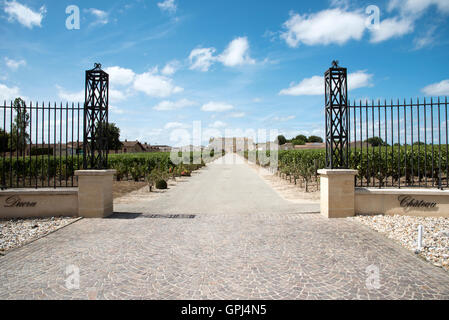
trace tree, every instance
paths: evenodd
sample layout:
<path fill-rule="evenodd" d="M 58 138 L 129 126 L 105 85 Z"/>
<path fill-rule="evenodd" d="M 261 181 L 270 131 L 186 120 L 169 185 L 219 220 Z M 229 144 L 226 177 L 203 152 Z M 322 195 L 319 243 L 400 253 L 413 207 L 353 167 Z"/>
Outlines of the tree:
<path fill-rule="evenodd" d="M 117 150 L 121 149 L 123 145 L 121 141 L 120 140 L 120 128 L 117 127 L 115 123 L 108 123 L 108 126 L 105 133 L 107 135 L 108 139 L 107 138 L 108 144 L 108 149 L 111 150 Z M 100 123 L 97 123 L 96 132 L 98 136 L 101 132 L 101 128 Z"/>
<path fill-rule="evenodd" d="M 21 156 L 25 150 L 27 145 L 30 141 L 29 133 L 28 135 L 27 130 L 30 123 L 30 116 L 27 111 L 26 104 L 21 98 L 16 98 L 13 107 L 16 114 L 11 130 L 9 146 L 10 150 L 19 152 Z"/>
<path fill-rule="evenodd" d="M 384 146 L 386 145 L 382 138 L 378 137 L 373 137 L 366 140 L 365 141 L 365 142 L 371 144 L 371 146 L 376 147 L 380 146 Z"/>
<path fill-rule="evenodd" d="M 8 145 L 9 147 L 10 134 L 2 129 L 0 129 L 0 152 L 5 152 L 9 151 Z"/>
<path fill-rule="evenodd" d="M 321 137 L 315 136 L 311 136 L 308 138 L 308 142 L 311 143 L 323 143 L 323 139 Z"/>
<path fill-rule="evenodd" d="M 118 150 L 122 148 L 123 144 L 120 140 L 120 128 L 117 127 L 115 123 L 109 123 L 108 130 L 108 142 L 109 150 Z"/>
<path fill-rule="evenodd" d="M 279 135 L 277 139 L 279 144 L 279 145 L 283 145 L 287 143 L 287 138 L 286 140 L 285 136 L 281 135 Z"/>
<path fill-rule="evenodd" d="M 308 142 L 308 138 L 304 135 L 299 135 L 293 140 L 299 140 L 304 141 L 304 144 Z"/>
<path fill-rule="evenodd" d="M 305 145 L 307 141 L 303 139 L 301 139 L 295 138 L 297 139 L 293 139 L 292 142 L 294 146 L 299 145 Z"/>

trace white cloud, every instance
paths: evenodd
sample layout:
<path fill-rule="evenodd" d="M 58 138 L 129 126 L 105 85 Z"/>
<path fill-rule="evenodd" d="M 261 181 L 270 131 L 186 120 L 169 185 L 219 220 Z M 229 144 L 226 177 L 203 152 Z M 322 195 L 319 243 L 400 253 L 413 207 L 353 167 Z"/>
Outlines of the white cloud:
<path fill-rule="evenodd" d="M 215 48 L 198 48 L 191 51 L 189 58 L 191 66 L 190 67 L 191 70 L 199 70 L 203 72 L 207 72 L 215 60 L 216 58 L 212 55 L 216 52 Z"/>
<path fill-rule="evenodd" d="M 429 96 L 442 96 L 449 95 L 449 78 L 448 80 L 444 80 L 438 83 L 436 83 L 429 85 L 422 89 L 422 92 Z"/>
<path fill-rule="evenodd" d="M 16 1 L 9 2 L 5 1 L 4 13 L 8 14 L 8 19 L 10 22 L 17 21 L 21 24 L 30 29 L 31 29 L 35 26 L 40 27 L 46 11 L 45 5 L 41 7 L 38 12 L 34 11 L 30 8 Z"/>
<path fill-rule="evenodd" d="M 24 60 L 17 60 L 9 59 L 7 56 L 5 59 L 6 66 L 13 70 L 17 70 L 20 66 L 24 66 L 26 65 L 26 61 Z"/>
<path fill-rule="evenodd" d="M 282 95 L 298 96 L 307 95 L 324 95 L 325 88 L 324 84 L 324 80 L 323 76 L 312 76 L 314 77 L 303 79 L 299 84 L 292 83 L 288 89 L 281 90 L 279 94 Z M 352 90 L 363 87 L 367 87 L 371 86 L 371 80 L 374 75 L 366 73 L 366 71 L 356 71 L 356 72 L 348 74 L 348 90 Z"/>
<path fill-rule="evenodd" d="M 366 27 L 365 23 L 366 17 L 361 11 L 356 11 L 350 12 L 340 8 L 331 9 L 324 10 L 314 14 L 308 14 L 302 15 L 296 14 L 292 14 L 289 20 L 284 23 L 284 28 L 287 30 L 281 34 L 281 38 L 285 40 L 290 47 L 298 47 L 301 42 L 307 45 L 316 45 L 320 44 L 325 45 L 336 43 L 341 45 L 350 40 L 361 40 Z"/>
<path fill-rule="evenodd" d="M 434 6 L 438 9 L 440 14 L 449 14 L 449 1 L 445 0 L 390 0 L 388 4 L 388 11 L 398 10 L 400 14 L 399 16 L 381 21 L 380 30 L 373 30 L 373 34 L 371 42 L 377 42 L 404 35 L 413 32 L 415 21 L 419 19 L 430 7 Z M 420 49 L 433 43 L 434 39 L 432 34 L 435 30 L 435 28 L 424 35 L 414 40 L 415 49 Z"/>
<path fill-rule="evenodd" d="M 434 33 L 436 29 L 436 27 L 431 27 L 426 33 L 414 39 L 415 50 L 418 50 L 423 48 L 432 46 L 435 42 L 436 38 L 435 39 Z"/>
<path fill-rule="evenodd" d="M 349 0 L 331 0 L 330 3 L 332 7 L 336 7 L 345 8 L 349 7 Z"/>
<path fill-rule="evenodd" d="M 215 128 L 216 129 L 223 128 L 227 126 L 227 124 L 221 121 L 216 121 L 208 126 L 211 128 Z"/>
<path fill-rule="evenodd" d="M 111 85 L 114 86 L 118 85 L 122 86 L 131 84 L 135 78 L 135 74 L 133 70 L 119 67 L 120 66 L 112 66 L 114 67 L 109 67 L 104 70 L 109 74 L 110 80 Z"/>
<path fill-rule="evenodd" d="M 104 25 L 108 23 L 109 21 L 109 14 L 106 12 L 105 11 L 93 8 L 92 8 L 85 10 L 88 12 L 94 16 L 95 16 L 97 20 L 93 23 L 90 25 L 95 25 L 102 24 Z"/>
<path fill-rule="evenodd" d="M 156 74 L 154 70 L 152 71 L 137 75 L 134 82 L 134 88 L 135 90 L 143 92 L 149 96 L 154 97 L 164 98 L 174 94 L 182 92 L 184 89 L 180 87 L 174 85 L 172 79 Z"/>
<path fill-rule="evenodd" d="M 18 87 L 9 87 L 3 84 L 0 84 L 0 101 L 3 102 L 6 100 L 7 101 L 11 101 L 20 96 L 20 91 Z"/>
<path fill-rule="evenodd" d="M 179 147 L 186 146 L 192 144 L 192 138 L 190 133 L 186 129 L 180 128 L 179 128 L 172 130 L 170 133 L 170 141 L 173 147 Z"/>
<path fill-rule="evenodd" d="M 296 118 L 296 116 L 292 115 L 290 116 L 280 117 L 277 116 L 271 119 L 274 121 L 279 122 L 286 122 L 292 120 Z"/>
<path fill-rule="evenodd" d="M 111 105 L 109 107 L 109 111 L 112 113 L 116 114 L 120 114 L 120 115 L 125 113 L 125 111 L 115 106 Z"/>
<path fill-rule="evenodd" d="M 179 129 L 184 128 L 182 129 L 189 128 L 189 126 L 179 122 L 170 122 L 165 125 L 164 129 L 168 130 L 173 129 Z"/>
<path fill-rule="evenodd" d="M 371 35 L 370 42 L 377 43 L 391 39 L 401 37 L 414 31 L 415 23 L 425 11 L 434 6 L 439 10 L 440 14 L 449 14 L 449 0 L 390 0 L 388 4 L 388 11 L 398 10 L 398 15 L 387 18 L 381 17 L 380 26 L 373 28 L 368 28 L 369 24 L 369 18 L 362 9 L 349 10 L 349 1 L 343 0 L 332 0 L 331 5 L 337 7 L 313 13 L 300 15 L 292 12 L 290 18 L 283 24 L 284 32 L 281 32 L 281 38 L 285 40 L 288 45 L 295 48 L 301 44 L 310 45 L 322 45 L 337 44 L 342 45 L 351 40 L 361 40 L 365 32 L 369 29 Z M 418 43 L 417 47 L 423 44 Z"/>
<path fill-rule="evenodd" d="M 217 59 L 222 62 L 226 66 L 233 67 L 241 65 L 250 64 L 255 64 L 255 60 L 252 59 L 249 54 L 249 43 L 247 37 L 240 37 L 231 41 L 231 42 L 225 50 Z"/>
<path fill-rule="evenodd" d="M 293 96 L 310 95 L 319 95 L 324 94 L 324 80 L 322 76 L 312 76 L 314 77 L 304 79 L 300 83 L 296 84 L 292 83 L 288 89 L 281 90 L 280 95 L 289 95 Z"/>
<path fill-rule="evenodd" d="M 133 70 L 117 66 L 113 66 L 105 69 L 105 71 L 109 74 L 111 87 L 109 92 L 110 102 L 114 104 L 126 100 L 129 96 L 134 94 L 138 91 L 146 94 L 151 97 L 164 98 L 183 91 L 184 89 L 174 84 L 172 79 L 168 77 L 159 74 L 157 66 L 146 73 L 136 74 Z M 62 87 L 57 87 L 58 89 L 60 98 L 72 101 L 73 100 L 84 101 L 84 92 L 72 93 L 65 91 Z M 186 103 L 185 99 L 177 102 L 178 103 Z M 161 104 L 163 107 L 165 104 Z"/>
<path fill-rule="evenodd" d="M 117 102 L 124 101 L 127 97 L 127 95 L 121 91 L 119 90 L 113 89 L 109 89 L 109 94 L 110 102 L 114 103 Z"/>
<path fill-rule="evenodd" d="M 208 103 L 203 105 L 202 107 L 202 111 L 209 112 L 223 112 L 227 111 L 235 109 L 233 108 L 235 107 L 231 105 L 226 103 L 220 102 L 210 102 Z"/>
<path fill-rule="evenodd" d="M 162 69 L 161 73 L 168 76 L 173 75 L 179 69 L 179 65 L 180 65 L 179 61 L 175 60 L 172 61 L 166 64 L 164 68 Z"/>
<path fill-rule="evenodd" d="M 232 118 L 241 118 L 245 117 L 246 114 L 243 112 L 238 112 L 234 113 L 231 113 L 230 116 Z"/>
<path fill-rule="evenodd" d="M 348 74 L 348 90 L 353 90 L 364 87 L 370 87 L 372 86 L 371 82 L 373 75 L 371 74 L 366 73 L 366 71 L 356 71 L 356 72 Z"/>
<path fill-rule="evenodd" d="M 406 34 L 413 32 L 414 28 L 414 21 L 410 19 L 406 18 L 400 18 L 395 17 L 395 18 L 386 19 L 381 21 L 378 28 L 373 28 L 371 38 L 371 43 L 376 43 L 384 41 L 393 38 L 400 37 Z"/>
<path fill-rule="evenodd" d="M 67 102 L 76 102 L 74 103 L 80 102 L 84 103 L 85 98 L 85 94 L 84 90 L 82 90 L 78 92 L 67 92 L 66 90 L 59 86 L 56 86 L 58 93 L 59 98 Z"/>
<path fill-rule="evenodd" d="M 162 129 L 154 128 L 147 128 L 149 129 L 145 129 L 144 134 L 145 134 L 150 137 L 156 137 L 160 135 L 163 131 Z"/>
<path fill-rule="evenodd" d="M 438 10 L 444 13 L 449 13 L 449 1 L 445 0 L 390 0 L 388 6 L 388 10 L 391 11 L 395 9 L 399 9 L 403 14 L 414 15 L 420 15 L 424 13 L 430 6 L 436 6 Z"/>
<path fill-rule="evenodd" d="M 279 35 L 279 32 L 274 32 L 270 30 L 266 30 L 263 36 L 265 38 L 267 38 L 271 41 L 269 42 L 273 42 L 276 41 Z"/>
<path fill-rule="evenodd" d="M 210 48 L 199 48 L 192 50 L 189 57 L 191 70 L 199 70 L 203 72 L 208 71 L 213 64 L 217 61 L 221 62 L 224 65 L 230 67 L 235 67 L 250 64 L 254 64 L 257 62 L 250 57 L 249 51 L 250 47 L 247 37 L 238 37 L 231 41 L 223 52 L 215 57 L 216 49 L 212 47 Z"/>
<path fill-rule="evenodd" d="M 177 9 L 177 5 L 175 2 L 175 0 L 165 0 L 165 1 L 157 3 L 158 7 L 163 11 L 166 11 L 171 13 L 175 13 Z"/>
<path fill-rule="evenodd" d="M 449 14 L 449 1 L 445 0 L 390 0 L 388 4 L 388 12 L 395 10 L 399 11 L 399 16 L 381 21 L 380 29 L 374 31 L 370 42 L 380 42 L 388 39 L 405 35 L 414 31 L 414 24 L 430 7 L 435 6 L 440 14 Z M 433 32 L 435 31 L 435 27 L 429 30 L 426 34 L 414 39 L 415 49 L 420 49 L 430 45 L 434 42 Z"/>
<path fill-rule="evenodd" d="M 168 111 L 181 109 L 187 107 L 193 106 L 197 104 L 196 102 L 185 99 L 180 99 L 182 100 L 174 101 L 163 101 L 158 104 L 153 109 L 157 111 Z"/>

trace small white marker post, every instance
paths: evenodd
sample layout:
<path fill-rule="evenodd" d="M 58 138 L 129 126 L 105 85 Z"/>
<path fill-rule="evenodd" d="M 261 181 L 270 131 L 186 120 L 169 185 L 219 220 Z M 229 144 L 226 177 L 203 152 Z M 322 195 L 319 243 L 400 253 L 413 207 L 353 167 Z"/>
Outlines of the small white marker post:
<path fill-rule="evenodd" d="M 419 253 L 422 249 L 422 243 L 423 231 L 423 227 L 424 226 L 420 225 L 418 227 L 418 235 L 417 246 L 417 250 Z"/>

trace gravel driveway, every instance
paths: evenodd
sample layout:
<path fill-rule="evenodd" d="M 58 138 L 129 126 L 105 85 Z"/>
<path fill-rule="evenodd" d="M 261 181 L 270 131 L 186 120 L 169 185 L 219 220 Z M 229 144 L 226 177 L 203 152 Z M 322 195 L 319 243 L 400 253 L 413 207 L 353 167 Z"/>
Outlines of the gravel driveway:
<path fill-rule="evenodd" d="M 214 163 L 157 199 L 133 198 L 116 205 L 116 214 L 109 219 L 83 220 L 0 258 L 0 299 L 26 298 L 31 299 L 319 299 L 449 299 L 449 277 L 447 273 L 417 258 L 411 253 L 366 227 L 348 219 L 328 220 L 315 213 L 320 210 L 317 204 L 298 204 L 283 199 L 247 164 L 222 164 Z M 79 271 L 79 283 L 74 281 Z"/>

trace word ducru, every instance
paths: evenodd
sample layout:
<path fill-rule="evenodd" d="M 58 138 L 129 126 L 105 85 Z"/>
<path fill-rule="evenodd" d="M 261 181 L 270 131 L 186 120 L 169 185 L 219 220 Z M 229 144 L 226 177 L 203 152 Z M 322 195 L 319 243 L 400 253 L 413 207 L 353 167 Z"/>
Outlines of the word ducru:
<path fill-rule="evenodd" d="M 5 204 L 4 207 L 7 208 L 15 208 L 13 207 L 19 208 L 32 207 L 36 207 L 37 203 L 35 202 L 30 202 L 22 201 L 20 197 L 18 196 L 10 196 L 5 200 Z"/>

